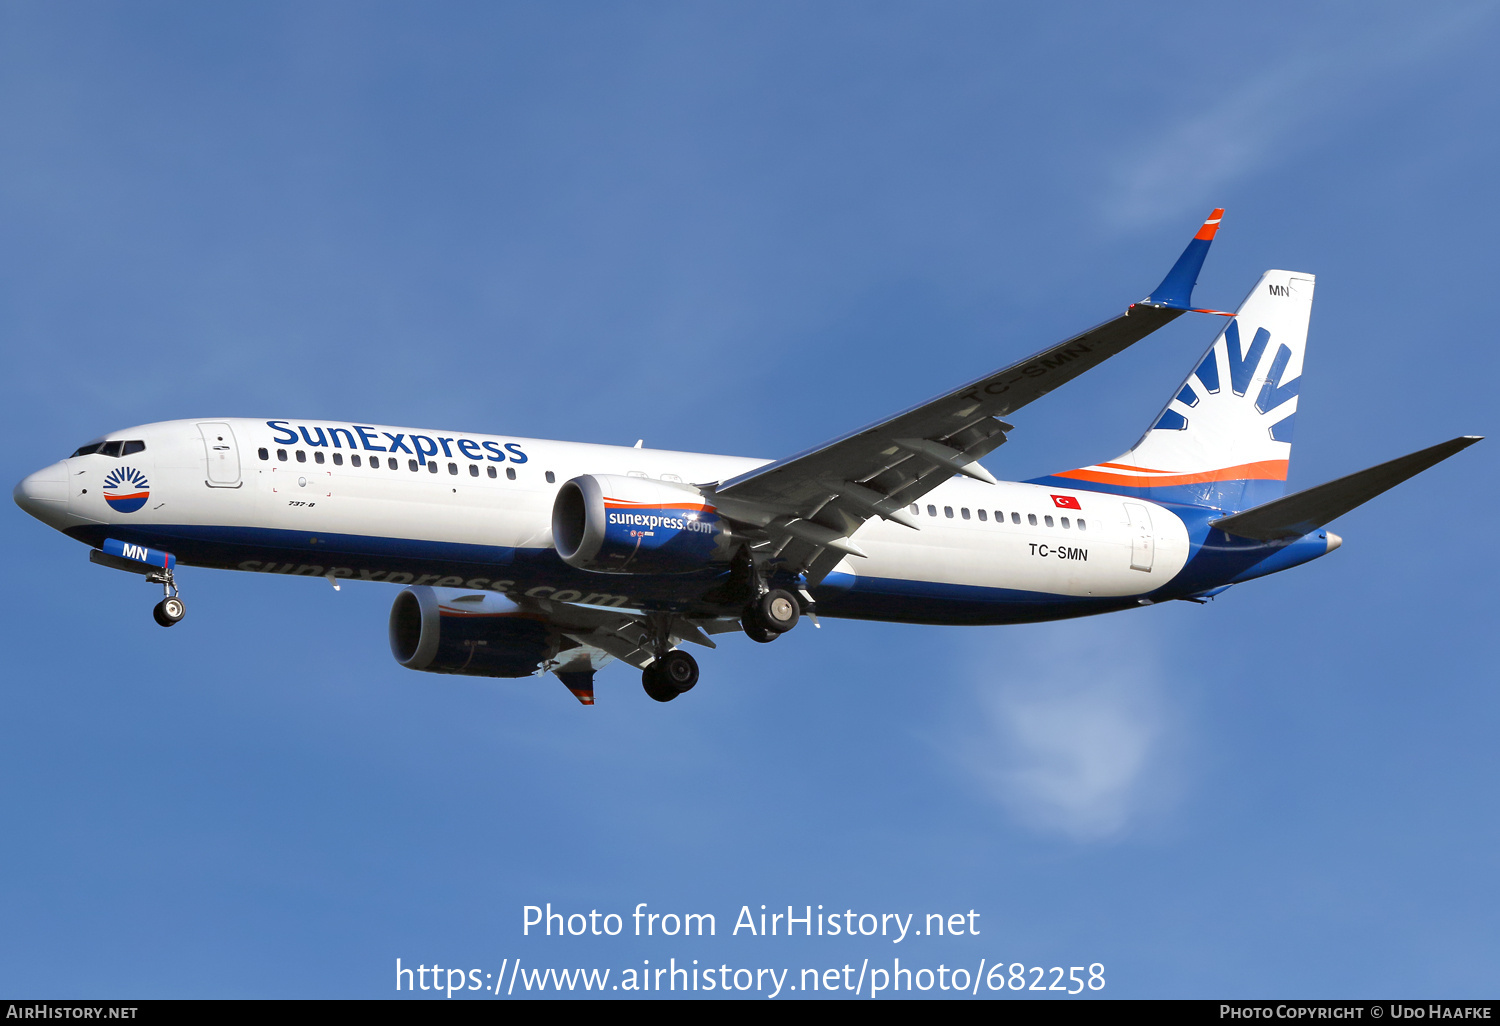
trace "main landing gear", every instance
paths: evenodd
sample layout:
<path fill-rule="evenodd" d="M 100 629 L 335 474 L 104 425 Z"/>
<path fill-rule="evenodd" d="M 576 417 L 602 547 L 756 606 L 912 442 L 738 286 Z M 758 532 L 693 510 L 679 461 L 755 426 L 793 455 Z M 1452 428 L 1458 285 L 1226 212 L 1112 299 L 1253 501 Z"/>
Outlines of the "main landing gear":
<path fill-rule="evenodd" d="M 696 661 L 689 653 L 679 650 L 672 650 L 657 658 L 643 670 L 642 678 L 644 691 L 655 701 L 668 702 L 694 687 L 699 680 L 699 669 Z"/>
<path fill-rule="evenodd" d="M 180 596 L 170 569 L 163 569 L 148 574 L 146 578 L 147 582 L 161 584 L 164 589 L 164 597 L 153 609 L 153 617 L 158 624 L 164 627 L 175 626 L 185 616 L 185 605 Z"/>
<path fill-rule="evenodd" d="M 788 591 L 780 588 L 767 590 L 749 603 L 743 613 L 741 623 L 746 634 L 753 640 L 767 644 L 797 625 L 801 610 L 797 597 Z"/>

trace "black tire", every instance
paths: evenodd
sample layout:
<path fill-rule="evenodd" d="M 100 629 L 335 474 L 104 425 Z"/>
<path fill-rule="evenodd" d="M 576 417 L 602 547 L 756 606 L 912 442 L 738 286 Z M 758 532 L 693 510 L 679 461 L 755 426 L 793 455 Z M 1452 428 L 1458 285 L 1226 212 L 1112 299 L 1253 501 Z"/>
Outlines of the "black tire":
<path fill-rule="evenodd" d="M 757 618 L 762 626 L 777 633 L 784 633 L 795 627 L 800 616 L 800 604 L 794 594 L 782 589 L 772 589 L 754 601 Z"/>
<path fill-rule="evenodd" d="M 781 634 L 759 624 L 758 614 L 753 616 L 748 614 L 742 620 L 743 630 L 751 639 L 759 643 L 768 643 L 777 639 Z"/>
<path fill-rule="evenodd" d="M 185 614 L 185 605 L 178 597 L 163 598 L 153 609 L 153 617 L 160 626 L 167 627 L 173 626 L 181 620 Z"/>
<path fill-rule="evenodd" d="M 663 686 L 673 688 L 679 694 L 691 690 L 699 680 L 699 669 L 695 659 L 689 653 L 679 650 L 675 650 L 668 653 L 652 666 L 657 670 L 657 679 L 662 682 Z"/>
<path fill-rule="evenodd" d="M 659 671 L 660 663 L 655 663 L 642 672 L 642 678 L 643 688 L 648 696 L 658 702 L 669 702 L 676 698 L 680 693 L 677 689 L 668 684 L 661 681 Z"/>

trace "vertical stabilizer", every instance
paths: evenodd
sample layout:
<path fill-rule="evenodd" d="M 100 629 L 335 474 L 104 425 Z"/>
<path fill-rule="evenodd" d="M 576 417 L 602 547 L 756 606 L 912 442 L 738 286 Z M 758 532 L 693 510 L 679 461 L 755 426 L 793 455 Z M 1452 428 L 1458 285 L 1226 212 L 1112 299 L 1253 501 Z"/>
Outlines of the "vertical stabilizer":
<path fill-rule="evenodd" d="M 1060 473 L 1042 481 L 1139 496 L 1159 501 L 1191 503 L 1236 512 L 1284 494 L 1315 280 L 1312 274 L 1275 270 L 1266 272 L 1138 443 L 1130 451 L 1110 462 Z"/>

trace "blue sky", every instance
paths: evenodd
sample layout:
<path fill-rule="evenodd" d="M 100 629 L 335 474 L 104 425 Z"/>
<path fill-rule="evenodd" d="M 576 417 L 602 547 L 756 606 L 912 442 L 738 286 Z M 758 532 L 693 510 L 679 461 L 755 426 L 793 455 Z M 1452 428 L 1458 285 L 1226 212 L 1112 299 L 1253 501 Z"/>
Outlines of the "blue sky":
<path fill-rule="evenodd" d="M 1493 320 L 1497 83 L 1494 5 L 738 4 L 10 4 L 0 10 L 0 362 L 5 479 L 12 482 L 107 430 L 161 419 L 232 416 L 346 419 L 776 457 L 873 420 L 1109 317 L 1153 287 L 1211 206 L 1229 209 L 1197 298 L 1225 307 L 1270 266 L 1319 274 L 1291 485 L 1302 488 L 1452 436 L 1495 431 Z M 978 629 L 826 622 L 765 647 L 731 639 L 703 661 L 705 681 L 685 700 L 658 707 L 626 667 L 601 673 L 597 707 L 581 709 L 554 680 L 462 680 L 402 670 L 384 641 L 392 589 L 189 570 L 182 575 L 190 616 L 171 632 L 150 623 L 150 591 L 10 506 L 0 787 L 0 991 L 17 996 L 379 996 L 391 993 L 394 964 L 639 966 L 643 959 L 818 968 L 900 956 L 914 964 L 1106 965 L 1109 996 L 1494 996 L 1500 962 L 1495 664 L 1495 459 L 1488 441 L 1335 523 L 1343 550 L 1200 607 L 1185 603 L 1064 624 Z M 1129 447 L 1218 327 L 1187 318 L 1024 412 L 992 471 L 1019 479 L 1109 458 Z M 878 912 L 980 911 L 982 935 L 889 942 L 724 936 L 742 904 Z M 521 937 L 521 906 L 549 902 L 565 910 L 714 912 L 721 935 L 704 941 Z"/>

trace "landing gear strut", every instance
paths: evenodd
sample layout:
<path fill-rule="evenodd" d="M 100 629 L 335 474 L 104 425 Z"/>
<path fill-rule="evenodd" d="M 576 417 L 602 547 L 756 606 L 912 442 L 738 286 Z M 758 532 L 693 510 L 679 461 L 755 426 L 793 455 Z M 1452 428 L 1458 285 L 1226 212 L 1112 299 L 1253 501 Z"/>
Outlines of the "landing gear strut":
<path fill-rule="evenodd" d="M 699 677 L 699 669 L 695 659 L 689 653 L 679 650 L 672 650 L 657 658 L 642 673 L 643 687 L 649 697 L 658 702 L 668 702 L 695 686 Z"/>
<path fill-rule="evenodd" d="M 172 569 L 162 569 L 148 574 L 146 578 L 147 582 L 161 584 L 164 589 L 164 597 L 153 609 L 153 617 L 158 624 L 164 627 L 171 627 L 178 623 L 185 614 L 185 605 L 180 596 L 173 577 Z"/>

